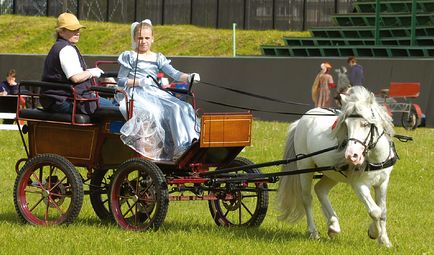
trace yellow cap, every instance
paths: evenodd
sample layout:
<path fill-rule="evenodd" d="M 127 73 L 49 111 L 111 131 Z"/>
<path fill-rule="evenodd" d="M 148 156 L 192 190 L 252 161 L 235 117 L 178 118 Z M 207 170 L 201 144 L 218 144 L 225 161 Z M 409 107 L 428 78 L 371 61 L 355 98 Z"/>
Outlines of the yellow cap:
<path fill-rule="evenodd" d="M 72 31 L 82 28 L 85 28 L 85 26 L 81 25 L 75 15 L 71 13 L 66 13 L 66 12 L 59 15 L 57 21 L 57 27 L 55 28 L 64 28 L 69 30 Z"/>

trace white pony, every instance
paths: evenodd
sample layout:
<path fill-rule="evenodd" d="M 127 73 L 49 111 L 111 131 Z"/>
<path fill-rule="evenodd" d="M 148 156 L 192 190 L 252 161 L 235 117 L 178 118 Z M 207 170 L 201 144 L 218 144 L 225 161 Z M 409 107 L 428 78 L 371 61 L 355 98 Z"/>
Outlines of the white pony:
<path fill-rule="evenodd" d="M 349 89 L 348 94 L 342 96 L 342 110 L 338 116 L 329 116 L 333 113 L 326 109 L 316 108 L 309 111 L 300 119 L 290 126 L 284 157 L 289 158 L 318 151 L 338 145 L 339 148 L 282 166 L 282 171 L 330 166 L 336 167 L 337 171 L 324 171 L 321 179 L 316 183 L 314 188 L 321 205 L 328 224 L 328 235 L 332 237 L 341 231 L 338 218 L 329 200 L 328 193 L 339 181 L 350 185 L 364 205 L 373 221 L 368 230 L 369 237 L 388 247 L 392 245 L 388 237 L 386 229 L 386 193 L 391 171 L 398 157 L 393 144 L 391 140 L 394 134 L 392 120 L 385 110 L 376 101 L 374 95 L 361 86 L 356 86 Z M 281 213 L 279 219 L 294 222 L 300 219 L 306 214 L 309 234 L 311 238 L 320 238 L 313 219 L 311 190 L 314 173 L 303 174 L 286 176 L 281 178 L 277 196 L 278 207 Z M 371 186 L 375 191 L 375 200 L 371 194 Z"/>

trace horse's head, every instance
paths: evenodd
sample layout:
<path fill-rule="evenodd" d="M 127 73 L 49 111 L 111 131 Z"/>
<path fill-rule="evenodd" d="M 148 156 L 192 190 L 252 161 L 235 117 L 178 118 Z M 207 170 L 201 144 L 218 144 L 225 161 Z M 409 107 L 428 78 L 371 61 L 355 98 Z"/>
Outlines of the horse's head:
<path fill-rule="evenodd" d="M 338 120 L 334 133 L 341 145 L 346 141 L 345 156 L 346 161 L 353 165 L 360 165 L 364 163 L 366 154 L 375 148 L 379 140 L 384 134 L 393 135 L 393 127 L 392 120 L 383 107 L 376 102 L 374 95 L 361 86 L 355 86 L 348 90 L 348 94 L 342 97 L 342 112 Z"/>

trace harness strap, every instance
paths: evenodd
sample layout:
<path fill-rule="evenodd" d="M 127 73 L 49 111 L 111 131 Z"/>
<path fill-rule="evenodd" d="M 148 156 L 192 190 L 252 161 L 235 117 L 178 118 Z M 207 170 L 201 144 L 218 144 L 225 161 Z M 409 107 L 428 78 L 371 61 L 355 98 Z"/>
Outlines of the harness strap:
<path fill-rule="evenodd" d="M 399 157 L 395 156 L 383 162 L 379 163 L 368 163 L 366 168 L 365 171 L 373 171 L 382 169 L 387 168 L 392 166 L 397 162 L 398 158 Z"/>
<path fill-rule="evenodd" d="M 393 142 L 390 142 L 390 149 L 388 159 L 380 163 L 374 163 L 368 162 L 367 167 L 366 165 L 365 171 L 373 171 L 382 169 L 390 167 L 396 164 L 397 160 L 399 159 L 399 155 L 397 154 L 395 146 Z M 393 152 L 394 157 L 390 157 L 390 153 Z"/>

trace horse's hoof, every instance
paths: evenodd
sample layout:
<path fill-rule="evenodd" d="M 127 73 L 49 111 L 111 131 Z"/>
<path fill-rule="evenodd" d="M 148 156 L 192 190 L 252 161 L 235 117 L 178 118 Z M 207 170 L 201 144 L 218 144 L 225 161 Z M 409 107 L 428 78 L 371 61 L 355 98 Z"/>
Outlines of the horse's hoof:
<path fill-rule="evenodd" d="M 392 244 L 387 236 L 382 236 L 384 237 L 380 237 L 378 240 L 378 243 L 381 245 L 383 245 L 387 248 L 391 248 L 392 246 Z"/>
<path fill-rule="evenodd" d="M 370 224 L 370 225 L 368 229 L 368 234 L 369 238 L 373 239 L 374 240 L 378 238 L 379 236 L 379 232 L 376 228 L 374 223 Z"/>
<path fill-rule="evenodd" d="M 330 222 L 328 229 L 328 235 L 330 238 L 334 238 L 335 236 L 341 232 L 340 226 L 338 221 L 337 218 L 333 217 Z"/>
<path fill-rule="evenodd" d="M 337 231 L 331 228 L 329 228 L 328 231 L 328 236 L 331 238 L 333 238 L 337 236 L 340 232 L 341 231 Z"/>
<path fill-rule="evenodd" d="M 309 238 L 315 240 L 319 240 L 320 238 L 320 236 L 318 232 L 317 231 L 315 232 L 310 232 L 309 234 Z"/>

